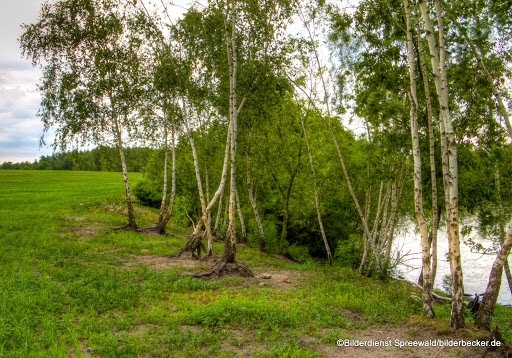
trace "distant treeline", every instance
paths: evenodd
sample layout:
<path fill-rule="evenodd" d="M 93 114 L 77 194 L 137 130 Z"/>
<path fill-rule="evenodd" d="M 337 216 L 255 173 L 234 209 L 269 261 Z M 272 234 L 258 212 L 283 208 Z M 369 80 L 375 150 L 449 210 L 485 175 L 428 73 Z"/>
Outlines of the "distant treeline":
<path fill-rule="evenodd" d="M 43 170 L 65 170 L 88 171 L 106 171 L 117 172 L 122 170 L 117 149 L 114 147 L 100 146 L 91 150 L 82 151 L 76 150 L 65 152 L 61 152 L 46 156 L 41 156 L 40 159 L 33 162 L 4 162 L 0 165 L 0 169 Z M 138 172 L 142 171 L 145 165 L 155 150 L 150 148 L 140 147 L 125 148 L 125 153 L 128 170 L 132 172 Z"/>

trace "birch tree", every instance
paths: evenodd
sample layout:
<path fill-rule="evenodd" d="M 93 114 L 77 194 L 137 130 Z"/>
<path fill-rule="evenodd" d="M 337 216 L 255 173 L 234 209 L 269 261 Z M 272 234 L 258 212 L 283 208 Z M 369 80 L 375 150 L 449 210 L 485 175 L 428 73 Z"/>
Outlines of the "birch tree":
<path fill-rule="evenodd" d="M 143 42 L 140 35 L 134 32 L 130 17 L 131 8 L 128 3 L 105 0 L 93 2 L 86 2 L 75 0 L 63 0 L 63 1 L 43 3 L 38 21 L 34 24 L 22 25 L 25 31 L 19 40 L 24 55 L 31 58 L 34 66 L 40 65 L 43 71 L 42 83 L 38 86 L 43 99 L 39 113 L 44 125 L 44 133 L 48 132 L 55 128 L 55 137 L 54 148 L 60 147 L 65 150 L 67 144 L 76 143 L 83 144 L 90 143 L 101 144 L 114 143 L 117 148 L 122 168 L 128 214 L 128 227 L 133 229 L 137 227 L 133 207 L 125 155 L 125 143 L 137 128 L 136 108 L 143 90 L 141 65 L 139 56 Z"/>
<path fill-rule="evenodd" d="M 428 43 L 431 62 L 439 107 L 443 161 L 443 180 L 445 191 L 446 221 L 448 229 L 449 257 L 451 274 L 452 296 L 451 327 L 455 329 L 463 328 L 465 324 L 463 312 L 464 307 L 463 300 L 464 293 L 463 278 L 460 249 L 460 244 L 458 194 L 458 175 L 457 146 L 449 107 L 448 84 L 446 62 L 445 27 L 443 18 L 444 12 L 439 1 L 434 1 L 437 24 L 437 42 L 435 36 L 436 32 L 430 18 L 430 13 L 425 2 L 421 0 L 418 3 L 424 24 Z"/>
<path fill-rule="evenodd" d="M 410 113 L 412 146 L 413 150 L 414 170 L 413 176 L 414 182 L 414 192 L 415 214 L 420 230 L 422 253 L 422 273 L 423 289 L 422 298 L 424 315 L 431 318 L 435 316 L 432 297 L 433 283 L 431 272 L 431 244 L 429 241 L 429 234 L 423 206 L 422 181 L 422 171 L 420 147 L 418 124 L 418 104 L 417 87 L 416 64 L 416 58 L 414 50 L 414 30 L 412 20 L 412 7 L 407 0 L 403 0 L 403 4 L 406 16 L 407 44 L 407 48 L 409 64 L 409 70 L 410 80 L 409 95 L 411 106 Z"/>

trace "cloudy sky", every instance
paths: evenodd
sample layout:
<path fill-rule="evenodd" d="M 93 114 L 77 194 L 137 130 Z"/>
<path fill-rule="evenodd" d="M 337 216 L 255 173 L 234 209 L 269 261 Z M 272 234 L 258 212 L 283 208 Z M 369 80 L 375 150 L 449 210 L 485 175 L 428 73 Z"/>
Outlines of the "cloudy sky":
<path fill-rule="evenodd" d="M 51 154 L 53 150 L 47 146 L 40 148 L 39 143 L 43 131 L 43 127 L 37 115 L 41 99 L 36 87 L 42 74 L 39 69 L 33 68 L 30 61 L 22 58 L 17 40 L 22 34 L 21 24 L 35 22 L 38 17 L 40 7 L 44 0 L 2 0 L 2 10 L 0 14 L 0 158 L 0 164 L 9 161 L 15 162 L 26 161 L 32 162 L 41 156 Z M 178 0 L 173 2 L 179 5 L 173 8 L 173 15 L 181 13 L 190 0 Z M 51 143 L 51 137 L 47 142 Z"/>
<path fill-rule="evenodd" d="M 20 24 L 34 22 L 37 18 L 42 0 L 18 0 L 14 1 L 3 1 L 0 16 L 0 43 L 1 47 L 0 54 L 0 163 L 7 161 L 17 162 L 26 160 L 30 161 L 51 153 L 51 148 L 39 148 L 39 141 L 43 128 L 37 115 L 40 101 L 40 97 L 36 89 L 40 74 L 39 70 L 33 68 L 28 60 L 22 58 L 17 39 L 22 33 Z"/>

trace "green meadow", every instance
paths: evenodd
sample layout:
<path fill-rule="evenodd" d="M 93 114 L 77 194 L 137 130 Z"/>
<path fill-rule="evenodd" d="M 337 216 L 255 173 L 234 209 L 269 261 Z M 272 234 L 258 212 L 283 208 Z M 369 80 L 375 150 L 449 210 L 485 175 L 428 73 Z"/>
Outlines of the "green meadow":
<path fill-rule="evenodd" d="M 311 261 L 299 264 L 240 245 L 237 257 L 254 271 L 256 278 L 231 277 L 210 281 L 193 278 L 191 274 L 205 271 L 212 262 L 173 258 L 186 241 L 187 228 L 170 226 L 167 237 L 113 229 L 125 224 L 122 177 L 121 173 L 54 171 L 0 171 L 0 357 L 308 357 L 329 356 L 324 349 L 335 349 L 337 339 L 355 337 L 361 332 L 379 327 L 408 327 L 411 332 L 421 326 L 440 334 L 449 334 L 449 306 L 436 306 L 438 318 L 432 322 L 421 318 L 421 305 L 418 293 L 402 282 L 381 282 L 360 276 L 354 271 L 336 265 L 330 267 Z M 498 307 L 496 320 L 506 339 L 510 340 L 511 309 Z M 139 225 L 148 226 L 156 220 L 157 211 L 137 206 L 136 212 Z M 222 243 L 216 243 L 215 254 L 222 254 Z M 138 174 L 132 174 L 132 184 L 141 178 Z M 468 335 L 481 334 L 468 328 Z M 260 278 L 266 272 L 273 278 Z"/>

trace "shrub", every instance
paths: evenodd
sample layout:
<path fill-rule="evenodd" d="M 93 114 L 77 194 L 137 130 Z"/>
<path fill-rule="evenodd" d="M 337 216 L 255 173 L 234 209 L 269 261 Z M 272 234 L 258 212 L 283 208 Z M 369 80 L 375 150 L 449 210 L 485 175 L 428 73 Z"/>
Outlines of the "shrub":
<path fill-rule="evenodd" d="M 156 208 L 160 208 L 161 200 L 161 192 L 156 188 L 147 180 L 143 179 L 136 184 L 133 189 L 134 194 L 135 194 L 139 201 L 142 205 L 151 207 Z"/>
<path fill-rule="evenodd" d="M 363 251 L 362 244 L 362 238 L 357 235 L 350 235 L 349 240 L 338 240 L 334 255 L 337 260 L 344 266 L 353 268 L 357 268 L 359 266 Z"/>
<path fill-rule="evenodd" d="M 305 262 L 309 260 L 310 256 L 308 247 L 304 246 L 294 245 L 290 245 L 287 249 L 288 254 L 296 261 L 299 262 Z"/>

